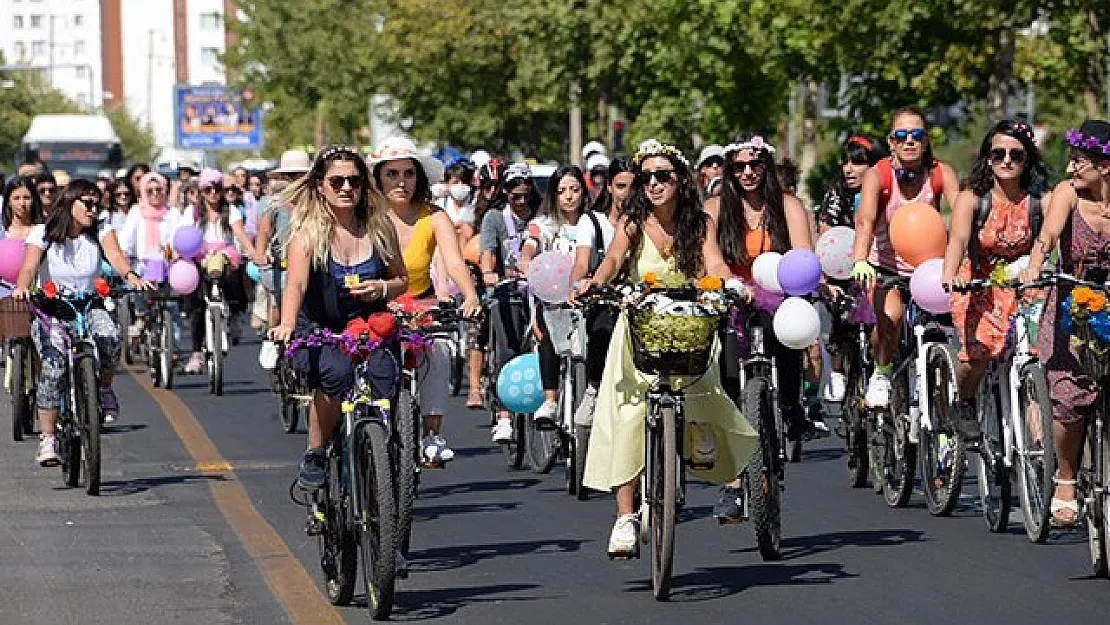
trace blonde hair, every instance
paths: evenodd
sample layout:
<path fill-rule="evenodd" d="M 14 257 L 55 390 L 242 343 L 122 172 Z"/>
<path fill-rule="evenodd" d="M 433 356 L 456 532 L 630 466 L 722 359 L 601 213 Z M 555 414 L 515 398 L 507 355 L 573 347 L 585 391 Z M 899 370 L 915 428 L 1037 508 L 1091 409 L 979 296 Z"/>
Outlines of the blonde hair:
<path fill-rule="evenodd" d="M 336 218 L 333 209 L 319 189 L 319 185 L 325 182 L 326 173 L 332 163 L 342 161 L 354 162 L 363 182 L 354 209 L 357 224 L 365 227 L 371 238 L 372 250 L 379 255 L 386 266 L 400 255 L 399 245 L 393 225 L 388 215 L 388 208 L 384 197 L 372 183 L 367 166 L 361 157 L 349 147 L 333 146 L 322 151 L 316 158 L 311 170 L 293 182 L 279 194 L 276 200 L 279 205 L 293 205 L 294 211 L 288 239 L 299 235 L 310 252 L 313 266 L 326 267 L 330 259 L 332 238 L 336 225 Z M 289 244 L 287 240 L 281 243 L 283 256 Z"/>

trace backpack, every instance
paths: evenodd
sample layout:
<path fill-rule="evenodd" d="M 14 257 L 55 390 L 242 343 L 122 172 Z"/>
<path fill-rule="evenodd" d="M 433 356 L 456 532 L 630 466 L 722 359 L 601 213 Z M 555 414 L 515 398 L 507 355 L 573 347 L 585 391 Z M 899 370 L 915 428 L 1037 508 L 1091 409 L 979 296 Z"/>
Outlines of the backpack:
<path fill-rule="evenodd" d="M 605 255 L 606 250 L 600 223 L 595 213 L 591 210 L 587 210 L 585 214 L 591 221 L 595 234 L 594 243 L 589 262 L 588 275 L 593 276 L 600 265 Z"/>
<path fill-rule="evenodd" d="M 894 181 L 894 171 L 891 159 L 884 159 L 873 165 L 880 178 L 882 206 L 886 205 L 892 193 Z M 935 205 L 939 208 L 940 201 L 943 194 L 944 180 L 943 172 L 940 161 L 934 160 L 932 169 L 929 175 L 929 182 L 933 192 Z"/>
<path fill-rule="evenodd" d="M 969 238 L 968 257 L 974 272 L 979 272 L 981 267 L 977 242 L 979 233 L 989 216 L 992 207 L 991 194 L 987 194 L 978 196 L 972 226 L 971 234 Z M 1030 194 L 1027 206 L 1030 228 L 1034 239 L 1038 238 L 1043 222 L 1043 212 L 1041 196 Z"/>

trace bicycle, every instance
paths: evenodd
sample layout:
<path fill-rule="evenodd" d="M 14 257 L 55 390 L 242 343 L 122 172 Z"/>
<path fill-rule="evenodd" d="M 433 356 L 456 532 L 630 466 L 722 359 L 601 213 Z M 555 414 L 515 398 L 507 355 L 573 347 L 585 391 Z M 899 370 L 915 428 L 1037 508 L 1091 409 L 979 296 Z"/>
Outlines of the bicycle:
<path fill-rule="evenodd" d="M 104 300 L 109 294 L 109 288 L 103 280 L 98 280 L 95 293 L 57 293 L 46 295 L 52 284 L 43 285 L 47 291 L 35 291 L 30 295 L 31 308 L 38 322 L 50 328 L 60 327 L 65 357 L 65 370 L 62 378 L 63 394 L 55 429 L 65 482 L 68 487 L 78 487 L 83 477 L 86 494 L 94 496 L 99 495 L 101 480 L 101 449 L 100 440 L 102 411 L 99 400 L 99 369 L 97 347 L 87 328 L 87 316 L 94 307 L 103 306 Z"/>
<path fill-rule="evenodd" d="M 209 380 L 209 392 L 216 396 L 223 396 L 224 361 L 230 346 L 227 326 L 229 317 L 229 307 L 223 296 L 219 283 L 221 275 L 207 274 L 206 287 L 204 293 L 205 315 L 205 339 L 203 348 Z M 229 271 L 226 266 L 223 271 Z"/>
<path fill-rule="evenodd" d="M 171 390 L 174 385 L 174 357 L 176 353 L 176 343 L 174 337 L 175 322 L 172 308 L 168 304 L 172 301 L 179 301 L 180 297 L 175 294 L 167 287 L 163 286 L 159 290 L 147 293 L 132 292 L 134 296 L 147 298 L 147 311 L 140 342 L 143 357 L 147 363 L 153 386 Z"/>
<path fill-rule="evenodd" d="M 492 321 L 492 310 L 495 305 L 507 310 L 506 315 L 514 318 L 519 315 L 524 318 L 519 339 L 520 349 L 518 353 L 523 354 L 531 350 L 534 337 L 527 322 L 529 306 L 526 281 L 518 278 L 510 278 L 501 281 L 489 289 L 483 298 L 483 306 L 487 315 L 491 316 L 482 381 L 482 395 L 491 414 L 491 426 L 496 424 L 500 415 L 501 405 L 496 393 L 497 376 L 500 372 L 500 365 L 495 334 L 495 325 Z M 510 469 L 522 469 L 527 447 L 526 431 L 533 420 L 529 414 L 521 413 L 510 413 L 513 430 L 513 439 L 500 444 L 504 457 Z"/>
<path fill-rule="evenodd" d="M 841 424 L 837 429 L 845 444 L 849 482 L 852 488 L 864 488 L 870 472 L 867 411 L 864 401 L 867 382 L 873 370 L 874 366 L 870 343 L 870 334 L 874 324 L 873 318 L 866 318 L 859 308 L 866 305 L 866 293 L 856 293 L 850 296 L 846 294 L 830 304 L 831 312 L 844 322 L 838 327 L 834 323 L 834 333 L 838 329 L 845 330 L 833 336 L 832 346 L 842 357 L 845 393 L 841 406 Z"/>
<path fill-rule="evenodd" d="M 9 394 L 11 403 L 12 431 L 13 440 L 18 442 L 33 434 L 35 419 L 35 397 L 37 382 L 37 354 L 31 338 L 31 323 L 32 315 L 26 304 L 9 299 L 2 299 L 0 303 L 0 336 L 5 337 L 5 388 Z M 0 287 L 10 292 L 11 285 L 0 281 Z"/>
<path fill-rule="evenodd" d="M 553 347 L 560 360 L 560 367 L 555 429 L 538 427 L 533 423 L 528 430 L 528 453 L 534 471 L 547 474 L 560 459 L 566 467 L 566 489 L 568 494 L 584 500 L 588 497 L 582 483 L 590 427 L 575 425 L 574 414 L 586 391 L 586 333 L 585 318 L 580 308 L 568 305 L 545 305 L 543 312 Z"/>
<path fill-rule="evenodd" d="M 952 346 L 953 332 L 945 316 L 931 314 L 921 308 L 908 297 L 908 277 L 879 277 L 879 283 L 888 288 L 899 287 L 906 302 L 899 349 L 894 359 L 891 400 L 888 408 L 874 411 L 868 422 L 870 439 L 869 460 L 877 491 L 883 494 L 888 507 L 905 507 L 913 492 L 916 465 L 919 459 L 924 494 L 929 512 L 935 516 L 947 516 L 953 511 L 961 491 L 966 462 L 966 450 L 963 442 L 955 432 L 953 410 L 956 400 L 955 351 Z"/>
<path fill-rule="evenodd" d="M 320 563 L 324 573 L 326 594 L 332 605 L 348 605 L 352 599 L 358 576 L 358 564 L 361 560 L 370 616 L 376 620 L 387 619 L 392 611 L 395 589 L 398 536 L 395 468 L 398 454 L 390 399 L 375 398 L 369 380 L 368 361 L 364 360 L 355 366 L 355 386 L 342 403 L 342 417 L 326 449 L 326 479 L 323 487 L 301 498 L 295 483 L 290 487 L 290 497 L 294 502 L 307 508 L 306 534 L 319 537 Z M 368 341 L 316 330 L 291 342 L 285 353 L 290 357 L 299 350 L 321 345 L 338 345 L 354 357 L 367 358 L 380 347 Z"/>
<path fill-rule="evenodd" d="M 1052 407 L 1043 366 L 1031 349 L 1037 320 L 1027 304 L 1022 304 L 1014 321 L 1012 342 L 999 360 L 989 362 L 975 399 L 982 436 L 976 456 L 978 493 L 984 519 L 989 532 L 1002 533 L 1007 529 L 1012 497 L 1012 483 L 1016 476 L 1024 525 L 1029 541 L 1042 544 L 1049 534 L 1051 513 L 1048 503 L 1052 498 L 1055 457 L 1052 429 Z M 954 291 L 970 292 L 991 288 L 1014 289 L 1019 300 L 1026 291 L 1051 286 L 1055 281 L 1050 275 L 1041 280 L 1025 285 L 993 283 L 989 280 L 974 280 Z"/>

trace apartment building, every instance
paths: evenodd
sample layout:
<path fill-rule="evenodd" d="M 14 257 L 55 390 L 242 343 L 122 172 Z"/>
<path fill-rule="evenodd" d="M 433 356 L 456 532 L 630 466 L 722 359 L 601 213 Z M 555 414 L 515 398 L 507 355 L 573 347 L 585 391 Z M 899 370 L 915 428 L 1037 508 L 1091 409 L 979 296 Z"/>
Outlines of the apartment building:
<path fill-rule="evenodd" d="M 32 71 L 40 73 L 48 82 L 65 93 L 73 100 L 84 106 L 95 108 L 101 106 L 105 96 L 103 89 L 103 57 L 101 43 L 101 2 L 97 0 L 1 0 L 0 5 L 0 52 L 3 56 L 6 71 Z"/>

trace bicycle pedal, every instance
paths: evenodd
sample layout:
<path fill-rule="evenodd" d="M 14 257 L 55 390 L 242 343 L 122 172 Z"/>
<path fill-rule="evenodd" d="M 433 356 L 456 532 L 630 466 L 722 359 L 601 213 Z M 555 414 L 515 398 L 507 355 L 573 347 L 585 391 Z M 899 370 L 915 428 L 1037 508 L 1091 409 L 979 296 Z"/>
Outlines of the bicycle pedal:
<path fill-rule="evenodd" d="M 686 462 L 687 466 L 694 470 L 698 470 L 705 471 L 710 470 L 714 468 L 715 464 L 714 462 L 696 462 L 692 460 L 687 460 Z"/>

